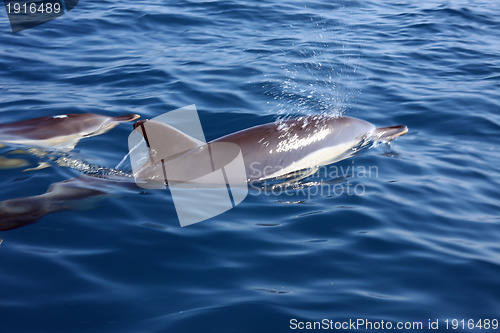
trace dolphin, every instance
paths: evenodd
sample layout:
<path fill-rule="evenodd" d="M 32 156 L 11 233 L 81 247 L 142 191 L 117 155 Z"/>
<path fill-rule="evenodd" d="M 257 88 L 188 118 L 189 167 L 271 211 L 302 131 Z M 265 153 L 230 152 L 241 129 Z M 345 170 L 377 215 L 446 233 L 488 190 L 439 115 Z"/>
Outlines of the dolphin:
<path fill-rule="evenodd" d="M 16 228 L 33 223 L 42 217 L 50 213 L 67 210 L 81 210 L 91 208 L 96 201 L 117 192 L 137 188 L 131 179 L 126 177 L 100 177 L 85 175 L 80 176 L 51 184 L 46 192 L 42 194 L 11 199 L 0 201 L 0 231 L 4 231 Z"/>
<path fill-rule="evenodd" d="M 343 116 L 336 117 L 320 115 L 321 116 L 305 116 L 256 126 L 223 136 L 206 144 L 181 132 L 172 126 L 155 120 L 140 120 L 134 124 L 134 130 L 140 133 L 148 143 L 150 157 L 145 164 L 134 173 L 135 179 L 157 182 L 169 181 L 162 177 L 165 167 L 179 179 L 168 178 L 172 181 L 184 181 L 192 175 L 201 176 L 204 172 L 202 162 L 211 145 L 229 143 L 239 146 L 244 160 L 247 182 L 258 181 L 288 176 L 303 170 L 312 169 L 343 160 L 371 142 L 389 142 L 408 132 L 407 126 L 401 125 L 378 128 L 370 122 L 355 118 Z"/>
<path fill-rule="evenodd" d="M 0 143 L 8 144 L 12 144 L 64 151 L 71 151 L 81 139 L 98 135 L 106 132 L 113 128 L 120 123 L 137 120 L 140 116 L 136 114 L 132 114 L 113 117 L 90 113 L 84 114 L 73 114 L 57 115 L 24 120 L 16 122 L 4 124 L 0 124 Z"/>

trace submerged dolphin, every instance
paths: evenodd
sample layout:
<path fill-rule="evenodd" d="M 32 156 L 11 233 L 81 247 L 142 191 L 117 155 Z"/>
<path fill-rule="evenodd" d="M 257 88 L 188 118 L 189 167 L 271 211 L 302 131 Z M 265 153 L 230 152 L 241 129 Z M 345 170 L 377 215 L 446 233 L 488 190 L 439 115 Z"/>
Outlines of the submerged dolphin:
<path fill-rule="evenodd" d="M 257 126 L 221 137 L 206 144 L 181 132 L 172 126 L 153 120 L 142 120 L 135 123 L 134 127 L 147 141 L 150 155 L 148 161 L 133 175 L 138 179 L 156 182 L 164 182 L 163 175 L 166 166 L 171 175 L 176 175 L 179 179 L 168 178 L 173 181 L 189 179 L 190 175 L 203 175 L 202 162 L 211 145 L 223 143 L 236 144 L 240 149 L 245 163 L 246 181 L 265 180 L 285 176 L 300 171 L 337 162 L 350 156 L 359 148 L 372 141 L 390 141 L 408 132 L 408 128 L 402 125 L 378 128 L 366 121 L 350 117 L 306 116 Z"/>
<path fill-rule="evenodd" d="M 11 199 L 0 201 L 0 231 L 4 231 L 16 228 L 33 223 L 42 217 L 50 213 L 66 210 L 78 210 L 87 209 L 92 206 L 94 202 L 111 194 L 126 190 L 130 188 L 135 190 L 137 188 L 131 179 L 126 177 L 110 177 L 108 178 L 83 175 L 78 177 L 51 184 L 46 193 L 38 195 Z"/>
<path fill-rule="evenodd" d="M 149 179 L 154 178 L 160 171 L 163 163 L 170 163 L 174 169 L 180 170 L 180 174 L 185 173 L 198 172 L 196 159 L 213 144 L 230 143 L 238 146 L 243 156 L 248 181 L 262 180 L 280 177 L 302 170 L 336 162 L 350 156 L 359 148 L 372 141 L 390 141 L 408 132 L 408 128 L 404 125 L 376 128 L 373 124 L 359 119 L 346 117 L 307 116 L 274 123 L 260 125 L 227 135 L 212 141 L 208 145 L 183 133 L 171 126 L 155 121 L 139 121 L 134 124 L 135 131 L 143 135 L 149 145 L 150 151 L 149 159 L 134 177 Z M 110 179 L 84 176 L 53 184 L 45 194 L 0 201 L 0 231 L 12 229 L 34 222 L 48 213 L 64 210 L 81 208 L 81 203 L 93 198 L 101 197 L 117 191 L 116 187 L 134 186 L 130 179 Z M 34 135 L 26 141 L 26 129 L 30 126 L 35 127 L 31 121 L 26 121 L 24 131 L 20 126 L 16 126 L 19 133 L 19 142 L 42 147 L 49 142 L 60 142 L 66 147 L 74 146 L 80 138 L 92 136 L 102 133 L 118 122 L 136 119 L 137 115 L 110 117 L 92 115 L 85 119 L 96 121 L 102 126 L 83 126 L 90 131 L 66 129 L 65 136 L 53 130 L 52 137 L 47 129 L 41 136 Z M 44 129 L 55 128 L 66 117 L 43 117 Z M 3 140 L 9 126 L 4 124 L 0 129 L 0 142 L 9 142 Z M 80 134 L 76 141 L 62 139 L 76 134 Z"/>
<path fill-rule="evenodd" d="M 100 179 L 95 180 L 90 177 L 83 176 L 79 178 L 75 178 L 52 184 L 49 188 L 46 193 L 40 195 L 11 199 L 0 202 L 0 231 L 10 230 L 21 226 L 35 222 L 41 217 L 47 214 L 63 210 L 70 210 L 79 209 L 86 200 L 99 197 L 106 194 L 106 191 L 94 186 L 89 186 Z M 102 188 L 103 179 L 98 186 Z"/>
<path fill-rule="evenodd" d="M 37 118 L 10 123 L 0 125 L 0 143 L 18 144 L 26 146 L 36 147 L 66 151 L 72 150 L 79 141 L 83 138 L 95 136 L 107 132 L 121 122 L 133 121 L 141 116 L 134 114 L 112 117 L 89 113 L 84 114 L 75 114 L 59 115 Z"/>

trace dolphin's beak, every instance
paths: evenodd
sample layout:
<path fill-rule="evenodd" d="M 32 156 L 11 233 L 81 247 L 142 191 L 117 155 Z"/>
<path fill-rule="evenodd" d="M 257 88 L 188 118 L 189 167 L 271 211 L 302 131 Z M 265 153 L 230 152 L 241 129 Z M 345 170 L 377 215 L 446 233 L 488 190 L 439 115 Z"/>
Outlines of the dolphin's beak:
<path fill-rule="evenodd" d="M 136 122 L 133 124 L 133 128 L 134 130 L 138 127 L 142 125 L 149 120 L 145 119 L 142 119 L 144 120 L 140 120 Z"/>

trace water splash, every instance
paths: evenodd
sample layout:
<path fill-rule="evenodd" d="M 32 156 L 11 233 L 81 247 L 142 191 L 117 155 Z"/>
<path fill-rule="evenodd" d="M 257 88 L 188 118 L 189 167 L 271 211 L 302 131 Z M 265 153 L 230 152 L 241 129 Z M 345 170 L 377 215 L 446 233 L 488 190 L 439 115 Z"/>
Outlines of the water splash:
<path fill-rule="evenodd" d="M 355 74 L 357 67 L 351 64 L 351 57 L 356 57 L 356 53 L 346 46 L 346 41 L 338 41 L 339 30 L 343 30 L 347 28 L 340 23 L 332 28 L 331 22 L 327 18 L 315 16 L 307 25 L 313 25 L 317 32 L 313 38 L 301 34 L 301 28 L 290 25 L 282 27 L 288 30 L 286 34 L 297 38 L 290 38 L 290 46 L 282 51 L 277 57 L 282 58 L 292 58 L 296 61 L 281 62 L 287 64 L 280 66 L 280 73 L 270 73 L 266 75 L 267 82 L 263 86 L 265 94 L 273 98 L 275 105 L 269 112 L 279 116 L 278 121 L 285 120 L 298 114 L 307 115 L 317 114 L 332 116 L 340 116 L 347 110 L 349 102 L 357 91 L 351 85 L 352 78 Z M 338 15 L 344 9 L 336 9 Z"/>

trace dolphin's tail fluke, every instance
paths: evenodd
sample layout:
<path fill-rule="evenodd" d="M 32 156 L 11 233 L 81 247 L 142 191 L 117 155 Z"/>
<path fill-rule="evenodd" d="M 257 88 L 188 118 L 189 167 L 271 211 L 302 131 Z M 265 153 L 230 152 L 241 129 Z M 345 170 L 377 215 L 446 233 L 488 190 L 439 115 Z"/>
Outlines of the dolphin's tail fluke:
<path fill-rule="evenodd" d="M 373 141 L 389 142 L 407 133 L 408 131 L 408 127 L 404 125 L 396 125 L 398 126 L 393 126 L 376 128 L 372 136 Z"/>

